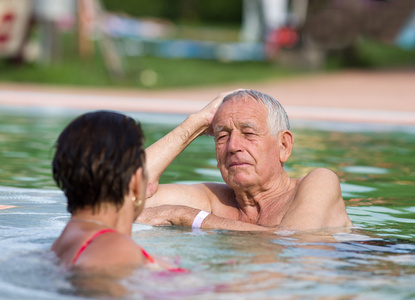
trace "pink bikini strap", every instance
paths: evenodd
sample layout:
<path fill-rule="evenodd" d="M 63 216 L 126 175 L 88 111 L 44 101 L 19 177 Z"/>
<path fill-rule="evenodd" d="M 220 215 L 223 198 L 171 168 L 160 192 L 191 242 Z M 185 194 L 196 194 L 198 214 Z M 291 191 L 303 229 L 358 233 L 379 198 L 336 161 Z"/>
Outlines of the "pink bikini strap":
<path fill-rule="evenodd" d="M 144 248 L 139 247 L 144 257 L 151 263 L 155 263 L 155 259 L 143 249 Z"/>
<path fill-rule="evenodd" d="M 76 255 L 72 261 L 72 264 L 75 264 L 79 257 L 89 245 L 94 239 L 103 234 L 109 232 L 116 232 L 116 230 L 112 229 L 104 229 L 97 232 L 89 239 L 83 244 Z"/>

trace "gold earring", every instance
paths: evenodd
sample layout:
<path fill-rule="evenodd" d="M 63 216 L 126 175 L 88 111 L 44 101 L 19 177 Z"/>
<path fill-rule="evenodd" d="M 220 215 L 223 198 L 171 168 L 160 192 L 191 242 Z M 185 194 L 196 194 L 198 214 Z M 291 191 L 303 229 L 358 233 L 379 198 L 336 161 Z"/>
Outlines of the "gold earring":
<path fill-rule="evenodd" d="M 135 207 L 137 207 L 141 206 L 141 205 L 143 201 L 140 199 L 139 199 L 137 203 L 136 200 L 137 198 L 133 196 L 132 199 L 133 202 Z"/>

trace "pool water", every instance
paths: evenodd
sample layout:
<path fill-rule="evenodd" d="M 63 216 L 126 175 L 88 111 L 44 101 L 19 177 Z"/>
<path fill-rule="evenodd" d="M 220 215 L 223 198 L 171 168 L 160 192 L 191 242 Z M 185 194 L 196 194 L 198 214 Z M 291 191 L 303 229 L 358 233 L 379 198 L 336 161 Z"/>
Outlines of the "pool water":
<path fill-rule="evenodd" d="M 274 233 L 237 232 L 221 230 L 194 230 L 176 227 L 154 227 L 136 224 L 133 229 L 133 239 L 150 253 L 177 262 L 191 272 L 184 274 L 171 274 L 138 270 L 118 284 L 128 291 L 122 299 L 371 299 L 415 299 L 415 195 L 415 127 L 294 121 L 292 125 L 295 141 L 293 154 L 286 166 L 287 172 L 294 177 L 302 176 L 313 168 L 326 167 L 339 174 L 347 211 L 355 227 L 349 231 L 333 230 L 302 232 L 281 231 Z M 0 211 L 0 299 L 96 299 L 99 292 L 106 293 L 108 285 L 104 278 L 79 278 L 61 268 L 48 250 L 70 217 L 66 211 L 64 195 L 55 188 L 50 169 L 54 141 L 60 132 L 80 111 L 44 110 L 16 110 L 11 108 L 0 111 L 0 205 L 15 206 Z M 185 150 L 164 173 L 162 182 L 222 181 L 216 166 L 213 139 L 202 136 Z M 150 144 L 161 137 L 181 121 L 185 116 L 170 116 L 130 114 L 143 122 L 146 144 Z M 81 289 L 75 282 L 91 282 L 95 283 Z"/>

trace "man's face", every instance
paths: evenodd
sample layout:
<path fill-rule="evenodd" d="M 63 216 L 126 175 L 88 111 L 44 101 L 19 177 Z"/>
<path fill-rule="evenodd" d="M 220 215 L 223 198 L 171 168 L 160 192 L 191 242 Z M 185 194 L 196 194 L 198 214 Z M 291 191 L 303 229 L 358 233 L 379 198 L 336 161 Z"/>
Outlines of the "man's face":
<path fill-rule="evenodd" d="M 282 167 L 279 158 L 278 136 L 272 135 L 271 136 L 267 122 L 267 108 L 261 103 L 249 99 L 245 102 L 242 100 L 230 100 L 224 103 L 218 110 L 213 121 L 213 125 L 216 150 L 216 155 L 219 169 L 225 182 L 233 189 L 255 187 L 261 188 L 273 183 L 279 172 Z"/>

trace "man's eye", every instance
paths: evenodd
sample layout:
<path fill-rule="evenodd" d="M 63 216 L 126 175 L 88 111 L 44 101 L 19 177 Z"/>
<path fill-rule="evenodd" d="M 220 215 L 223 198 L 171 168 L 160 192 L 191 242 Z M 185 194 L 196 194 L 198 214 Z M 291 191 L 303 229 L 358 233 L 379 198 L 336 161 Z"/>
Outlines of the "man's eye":
<path fill-rule="evenodd" d="M 225 139 L 227 136 L 227 134 L 220 134 L 222 135 L 218 135 L 216 139 L 217 141 L 224 140 L 225 140 Z"/>

